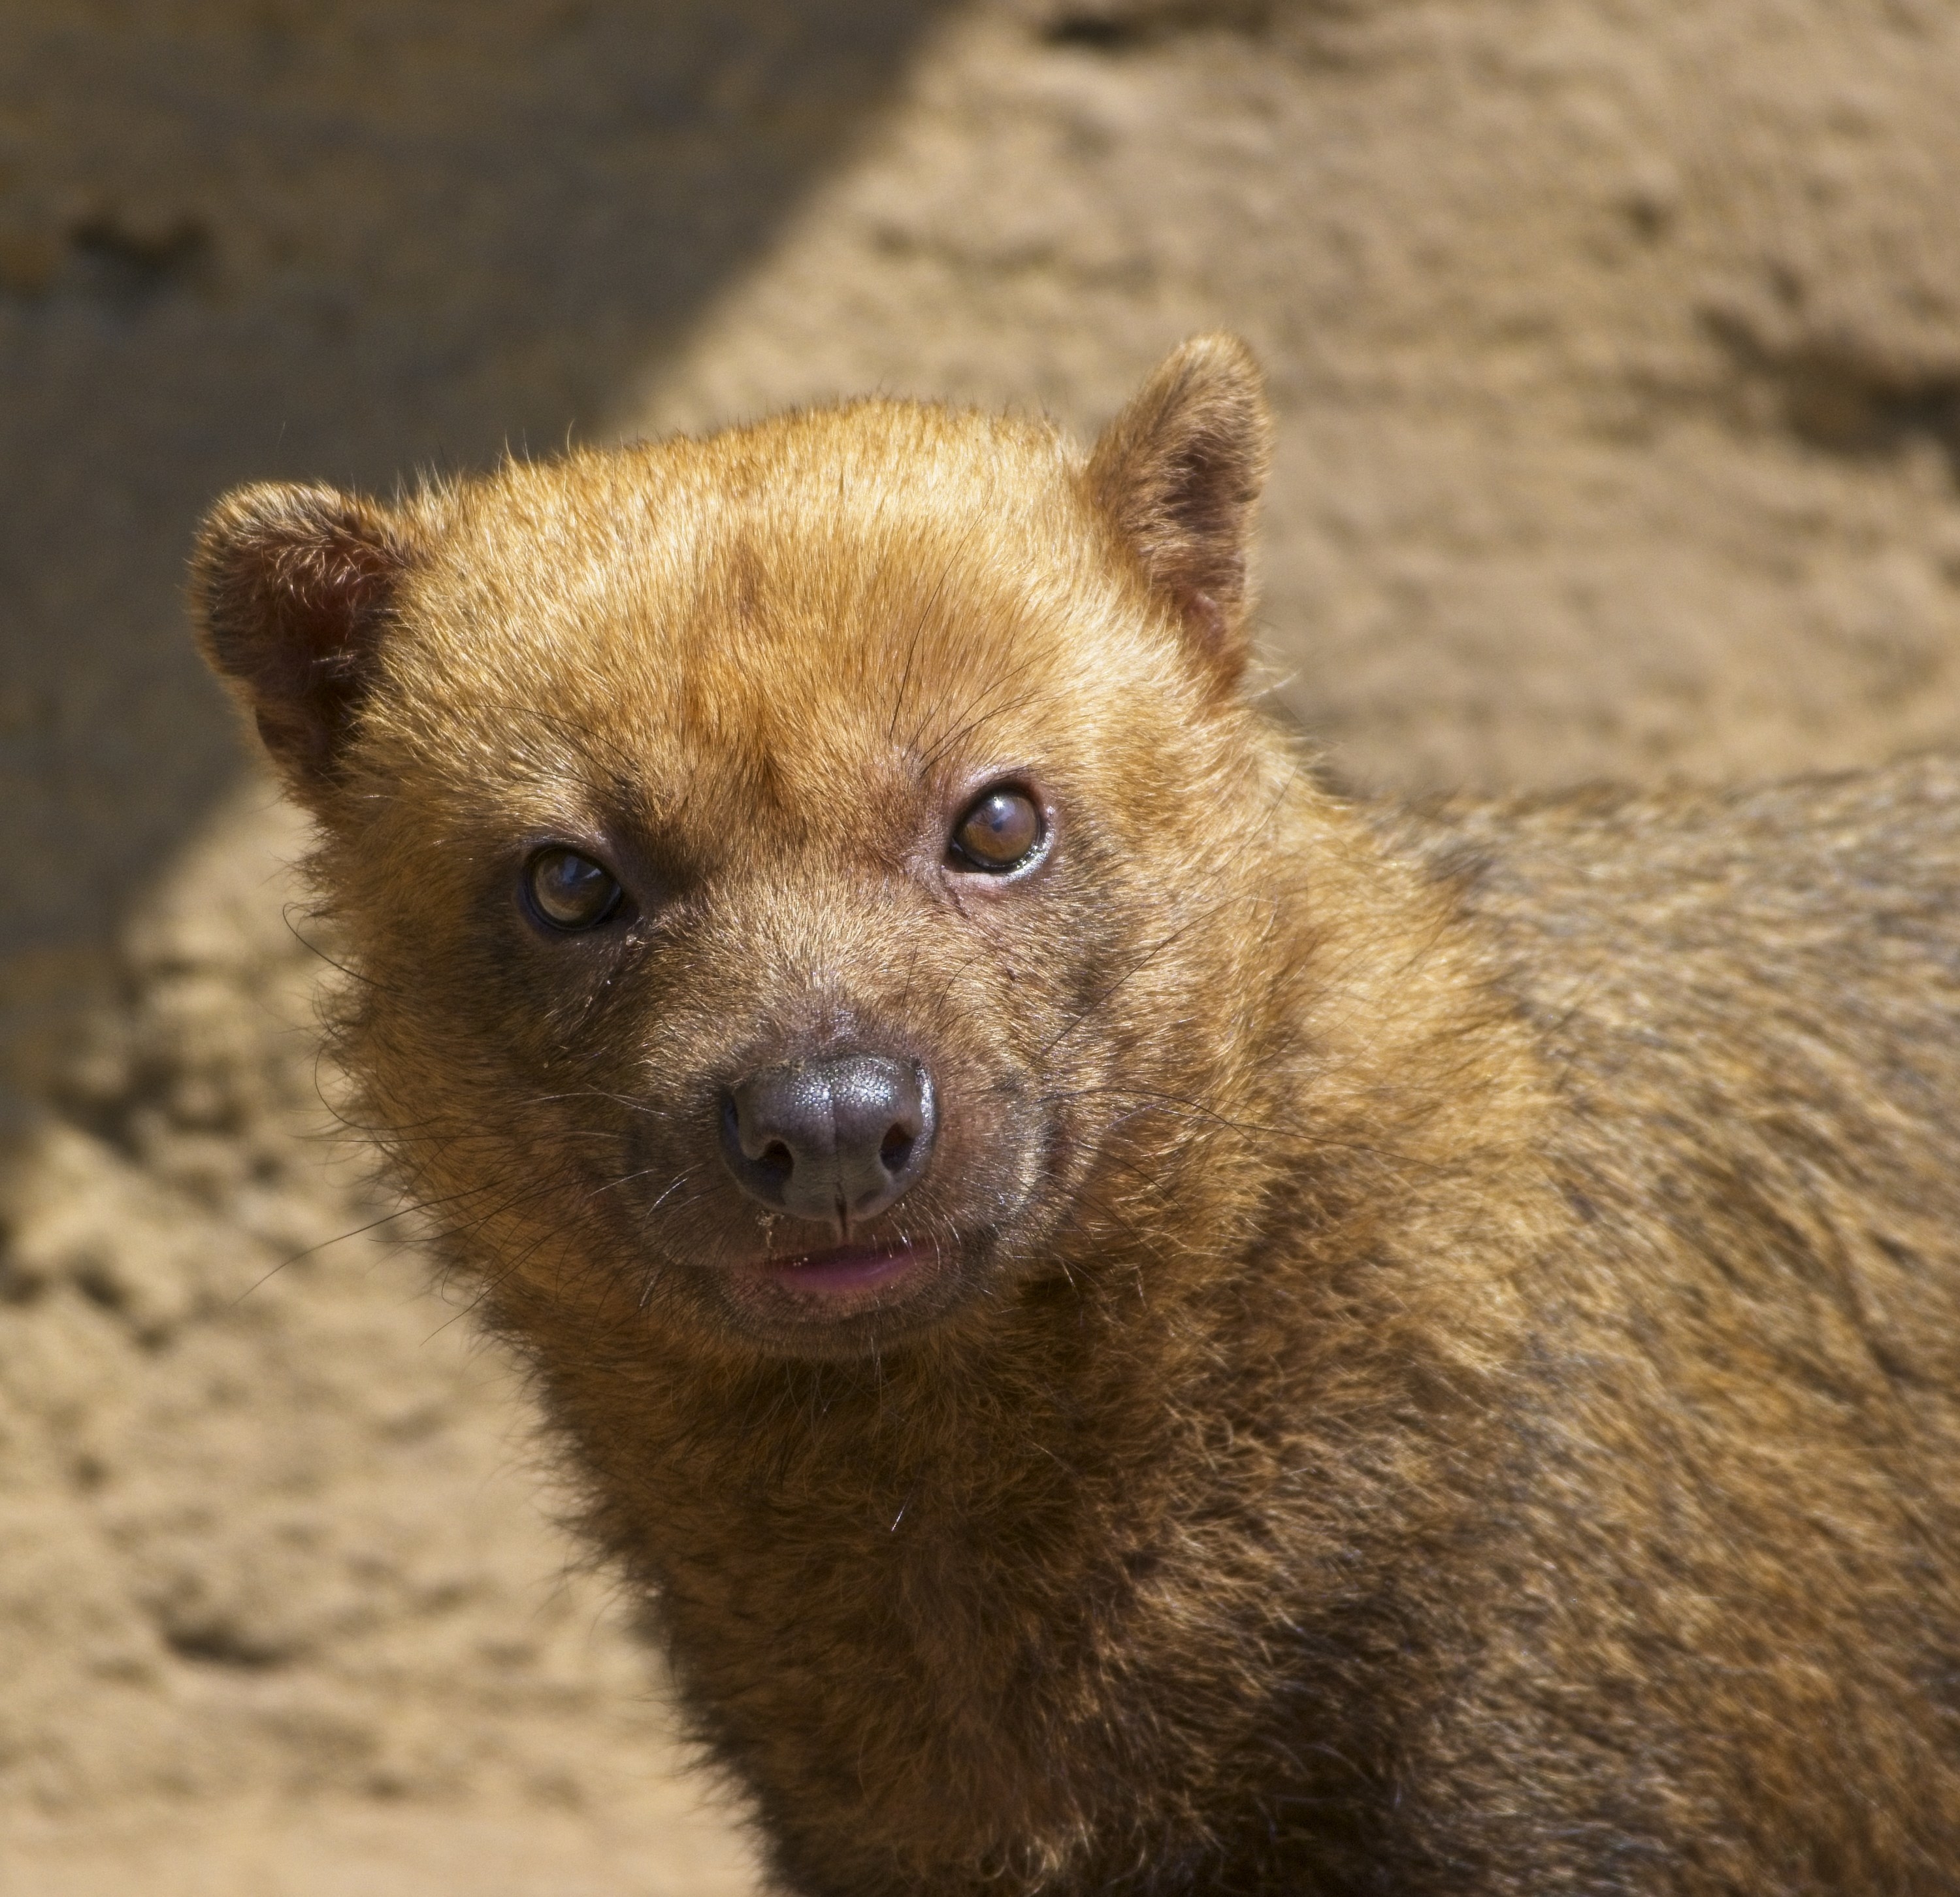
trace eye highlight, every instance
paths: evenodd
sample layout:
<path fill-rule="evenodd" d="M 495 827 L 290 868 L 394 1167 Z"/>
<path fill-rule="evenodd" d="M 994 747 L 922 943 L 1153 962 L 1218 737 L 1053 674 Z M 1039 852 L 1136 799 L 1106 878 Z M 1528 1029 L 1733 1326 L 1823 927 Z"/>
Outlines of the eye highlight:
<path fill-rule="evenodd" d="M 1045 824 L 1039 807 L 1027 791 L 1016 784 L 1001 784 L 987 788 L 968 807 L 952 832 L 949 854 L 954 867 L 994 874 L 1004 874 L 1023 867 L 1036 855 L 1045 839 Z"/>
<path fill-rule="evenodd" d="M 592 928 L 612 918 L 624 896 L 620 884 L 601 864 L 574 850 L 559 846 L 540 850 L 529 860 L 523 871 L 523 886 L 530 909 L 538 918 L 553 929 L 571 933 Z"/>

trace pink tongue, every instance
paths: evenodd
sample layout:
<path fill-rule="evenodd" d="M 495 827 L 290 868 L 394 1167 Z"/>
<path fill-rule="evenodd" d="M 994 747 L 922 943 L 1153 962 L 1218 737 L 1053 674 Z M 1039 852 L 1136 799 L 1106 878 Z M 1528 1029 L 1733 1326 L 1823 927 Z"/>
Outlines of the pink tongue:
<path fill-rule="evenodd" d="M 845 1246 L 773 1263 L 772 1268 L 781 1280 L 796 1288 L 814 1291 L 850 1289 L 875 1284 L 900 1273 L 912 1262 L 914 1255 L 910 1244 L 870 1247 Z"/>

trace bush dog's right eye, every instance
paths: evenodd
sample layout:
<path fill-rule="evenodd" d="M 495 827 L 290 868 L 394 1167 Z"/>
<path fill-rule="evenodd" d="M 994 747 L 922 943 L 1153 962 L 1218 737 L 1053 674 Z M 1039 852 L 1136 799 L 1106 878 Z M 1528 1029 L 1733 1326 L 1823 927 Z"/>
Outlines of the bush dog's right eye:
<path fill-rule="evenodd" d="M 569 848 L 555 848 L 542 850 L 530 859 L 524 873 L 525 886 L 533 912 L 552 928 L 571 932 L 591 928 L 608 919 L 617 909 L 623 893 L 616 880 L 599 863 Z"/>
<path fill-rule="evenodd" d="M 988 788 L 969 807 L 952 834 L 952 854 L 957 865 L 991 874 L 1004 874 L 1019 867 L 1029 861 L 1042 842 L 1044 828 L 1041 813 L 1032 796 L 1018 785 L 1004 785 Z"/>

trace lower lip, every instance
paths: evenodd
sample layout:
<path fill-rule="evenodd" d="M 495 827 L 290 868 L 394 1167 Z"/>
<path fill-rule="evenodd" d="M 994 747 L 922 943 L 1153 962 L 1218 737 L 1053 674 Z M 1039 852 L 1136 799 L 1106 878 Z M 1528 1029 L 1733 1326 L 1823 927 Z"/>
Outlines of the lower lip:
<path fill-rule="evenodd" d="M 787 1259 L 772 1259 L 764 1262 L 763 1269 L 776 1283 L 793 1291 L 814 1296 L 833 1296 L 861 1292 L 886 1285 L 901 1278 L 921 1261 L 919 1249 L 908 1242 L 884 1246 L 843 1246 Z"/>

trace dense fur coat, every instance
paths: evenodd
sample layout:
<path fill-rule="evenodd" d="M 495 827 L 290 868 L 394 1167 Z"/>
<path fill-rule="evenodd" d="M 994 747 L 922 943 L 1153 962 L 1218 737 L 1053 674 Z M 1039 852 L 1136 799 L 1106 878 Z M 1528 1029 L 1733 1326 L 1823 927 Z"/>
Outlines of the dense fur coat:
<path fill-rule="evenodd" d="M 592 1532 L 636 1580 L 700 1733 L 753 1793 L 775 1876 L 807 1897 L 1055 1893 L 1933 1892 L 1960 1878 L 1959 772 L 1943 761 L 1732 796 L 1596 794 L 1401 813 L 1352 807 L 1319 786 L 1242 695 L 1246 538 L 1266 451 L 1264 408 L 1242 350 L 1208 338 L 1173 356 L 1086 459 L 1042 425 L 889 402 L 792 415 L 724 435 L 518 466 L 383 506 L 322 489 L 247 489 L 213 514 L 198 555 L 202 636 L 320 828 L 315 874 L 352 958 L 345 1050 L 380 1135 L 495 1325 L 526 1351 L 588 1486 Z M 748 1141 L 748 1087 L 848 1058 L 931 1090 L 879 1150 L 900 1195 L 860 1218 L 772 1208 L 804 1149 Z M 1011 862 L 961 842 L 982 817 L 1038 836 Z"/>

